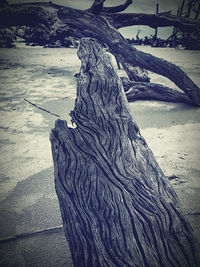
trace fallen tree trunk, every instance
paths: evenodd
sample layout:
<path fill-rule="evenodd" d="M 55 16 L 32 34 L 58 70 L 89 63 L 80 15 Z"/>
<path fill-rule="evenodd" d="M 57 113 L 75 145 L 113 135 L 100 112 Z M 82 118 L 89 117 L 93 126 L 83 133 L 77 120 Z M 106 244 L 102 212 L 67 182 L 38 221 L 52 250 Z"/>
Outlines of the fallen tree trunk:
<path fill-rule="evenodd" d="M 106 44 L 113 55 L 121 62 L 125 62 L 134 66 L 138 66 L 142 69 L 149 70 L 168 78 L 178 86 L 192 101 L 194 105 L 200 105 L 200 90 L 196 84 L 177 66 L 165 60 L 161 59 L 140 51 L 130 45 L 116 29 L 109 24 L 107 15 L 111 16 L 112 15 L 106 12 L 107 19 L 101 16 L 95 15 L 87 11 L 78 10 L 62 6 L 56 5 L 50 2 L 51 3 L 36 3 L 11 5 L 10 7 L 0 9 L 0 23 L 1 27 L 4 27 L 20 25 L 33 25 L 42 24 L 56 32 L 58 28 L 60 29 L 64 28 L 64 33 L 78 38 L 85 37 L 90 37 L 95 38 Z M 197 22 L 197 27 L 199 30 L 199 25 Z M 112 14 L 113 17 L 116 14 Z"/>
<path fill-rule="evenodd" d="M 71 252 L 74 266 L 148 266 L 155 267 L 166 266 L 199 266 L 196 243 L 192 235 L 192 231 L 177 208 L 178 203 L 177 198 L 167 179 L 158 165 L 152 153 L 141 134 L 130 112 L 121 83 L 112 66 L 109 56 L 103 52 L 101 45 L 94 40 L 83 38 L 77 51 L 82 64 L 77 83 L 77 96 L 74 109 L 71 113 L 72 121 L 76 124 L 76 128 L 68 127 L 66 121 L 57 120 L 50 136 L 54 165 L 56 190 L 60 205 L 64 228 Z"/>
<path fill-rule="evenodd" d="M 52 25 L 57 19 L 57 14 L 56 14 L 58 10 L 64 10 L 70 14 L 75 9 L 55 4 L 51 2 L 42 2 L 24 3 L 8 5 L 4 5 L 0 6 L 0 28 L 22 25 L 32 26 L 41 23 L 45 25 Z M 108 10 L 106 11 L 107 8 L 104 7 L 99 11 L 101 15 L 108 19 L 112 26 L 113 26 L 117 29 L 129 26 L 142 25 L 148 26 L 154 28 L 158 27 L 162 27 L 173 26 L 178 28 L 183 32 L 187 31 L 198 32 L 200 27 L 200 21 L 184 17 L 179 17 L 170 13 L 171 12 L 165 12 L 156 14 L 134 13 L 113 13 Z M 90 13 L 86 11 L 93 11 L 90 9 L 82 12 Z"/>
<path fill-rule="evenodd" d="M 155 28 L 160 27 L 168 27 L 173 26 L 178 28 L 182 31 L 184 32 L 189 31 L 193 31 L 198 32 L 199 30 L 200 25 L 200 21 L 194 19 L 190 19 L 185 17 L 179 17 L 175 15 L 171 14 L 171 12 L 164 12 L 156 14 L 133 13 L 123 13 L 111 14 L 103 13 L 102 11 L 102 16 L 105 16 L 114 27 L 118 29 L 124 27 L 130 26 L 141 25 L 148 26 L 155 29 Z"/>
<path fill-rule="evenodd" d="M 187 96 L 192 100 L 194 105 L 200 105 L 200 90 L 196 84 L 189 78 L 187 74 L 182 71 L 181 68 L 163 59 L 155 57 L 150 54 L 139 51 L 128 43 L 123 37 L 115 28 L 111 27 L 107 20 L 100 16 L 95 16 L 89 13 L 85 13 L 82 10 L 79 15 L 75 10 L 72 10 L 70 16 L 66 10 L 60 10 L 58 13 L 58 17 L 66 24 L 74 27 L 74 34 L 80 34 L 80 30 L 85 36 L 96 38 L 101 42 L 106 44 L 113 55 L 118 58 L 119 61 L 138 66 L 142 69 L 148 70 L 166 77 L 176 84 L 180 89 L 184 91 Z"/>
<path fill-rule="evenodd" d="M 165 86 L 158 84 L 147 82 L 137 82 L 131 81 L 128 79 L 124 77 L 121 78 L 126 95 L 127 99 L 129 102 L 133 102 L 139 100 L 157 100 L 161 101 L 179 103 L 183 103 L 191 105 L 193 105 L 193 103 L 191 99 L 187 97 L 187 95 L 183 93 Z"/>
<path fill-rule="evenodd" d="M 150 77 L 149 79 L 148 72 L 146 70 L 139 68 L 141 67 L 133 66 L 133 64 L 129 64 L 125 62 L 121 62 L 122 65 L 129 78 L 131 81 L 140 82 L 150 82 Z"/>

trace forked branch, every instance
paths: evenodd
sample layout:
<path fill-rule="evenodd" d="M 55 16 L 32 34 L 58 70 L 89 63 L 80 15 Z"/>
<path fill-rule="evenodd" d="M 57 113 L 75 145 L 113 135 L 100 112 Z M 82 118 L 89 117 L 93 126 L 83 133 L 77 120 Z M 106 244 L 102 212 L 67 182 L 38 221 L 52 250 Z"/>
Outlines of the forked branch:
<path fill-rule="evenodd" d="M 109 7 L 103 7 L 102 11 L 105 13 L 116 13 L 124 11 L 128 6 L 132 4 L 132 0 L 125 0 L 127 1 L 123 4 L 117 6 Z"/>
<path fill-rule="evenodd" d="M 92 13 L 98 15 L 101 13 L 117 13 L 125 10 L 128 6 L 132 4 L 132 0 L 125 0 L 127 1 L 123 4 L 111 7 L 103 7 L 103 5 L 106 0 L 95 0 L 90 9 L 88 10 Z"/>
<path fill-rule="evenodd" d="M 103 6 L 103 4 L 105 0 L 95 0 L 90 9 L 89 10 L 90 12 L 96 15 L 98 15 L 102 12 Z"/>

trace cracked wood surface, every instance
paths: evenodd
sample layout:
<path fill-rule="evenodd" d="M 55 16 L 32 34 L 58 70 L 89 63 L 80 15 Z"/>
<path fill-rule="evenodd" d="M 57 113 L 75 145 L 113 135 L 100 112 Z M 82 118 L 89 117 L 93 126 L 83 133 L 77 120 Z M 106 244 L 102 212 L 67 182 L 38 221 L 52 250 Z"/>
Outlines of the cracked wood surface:
<path fill-rule="evenodd" d="M 191 229 L 178 209 L 178 200 L 167 179 L 158 165 L 154 156 L 141 134 L 130 112 L 121 81 L 115 72 L 111 63 L 109 55 L 104 52 L 100 44 L 93 39 L 83 38 L 80 43 L 78 50 L 78 55 L 81 60 L 81 67 L 77 82 L 77 96 L 74 109 L 71 113 L 72 121 L 76 124 L 76 128 L 67 127 L 67 121 L 57 120 L 50 136 L 54 166 L 56 192 L 59 200 L 65 233 L 71 252 L 74 266 L 167 266 L 198 266 L 199 262 L 196 243 L 193 237 Z"/>

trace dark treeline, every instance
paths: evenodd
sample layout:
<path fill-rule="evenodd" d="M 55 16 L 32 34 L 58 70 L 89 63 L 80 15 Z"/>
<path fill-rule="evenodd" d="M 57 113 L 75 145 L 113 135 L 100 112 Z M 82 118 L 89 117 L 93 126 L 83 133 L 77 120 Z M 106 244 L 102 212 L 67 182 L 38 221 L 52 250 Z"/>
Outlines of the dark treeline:
<path fill-rule="evenodd" d="M 179 42 L 175 44 L 172 40 L 168 39 L 156 38 L 153 36 L 146 36 L 143 38 L 139 38 L 133 39 L 135 38 L 129 39 L 128 37 L 128 42 L 134 45 L 148 45 L 154 47 L 177 47 L 177 45 L 181 45 L 181 43 Z"/>

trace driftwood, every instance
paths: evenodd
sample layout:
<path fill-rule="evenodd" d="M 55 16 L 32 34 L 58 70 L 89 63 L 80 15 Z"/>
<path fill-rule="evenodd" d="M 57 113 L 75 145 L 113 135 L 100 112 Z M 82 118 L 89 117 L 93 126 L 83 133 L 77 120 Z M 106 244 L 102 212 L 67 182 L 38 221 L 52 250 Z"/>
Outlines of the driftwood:
<path fill-rule="evenodd" d="M 52 115 L 58 117 L 60 117 L 60 115 L 54 113 L 39 106 L 35 104 L 28 100 L 29 99 L 24 98 L 25 101 L 35 107 L 39 109 Z"/>
<path fill-rule="evenodd" d="M 78 35 L 83 33 L 85 36 L 92 37 L 97 39 L 101 42 L 106 44 L 113 55 L 117 57 L 120 62 L 125 62 L 128 64 L 133 64 L 134 66 L 138 66 L 142 69 L 148 70 L 166 77 L 176 84 L 193 102 L 196 105 L 200 105 L 200 90 L 196 84 L 189 78 L 187 74 L 182 71 L 181 68 L 167 61 L 160 58 L 155 57 L 150 54 L 139 51 L 128 43 L 123 37 L 115 28 L 111 27 L 107 20 L 100 16 L 95 16 L 92 14 L 81 11 L 79 15 L 76 10 L 72 10 L 69 17 L 69 11 L 64 9 L 58 11 L 58 16 L 62 22 L 74 28 L 74 34 Z"/>
<path fill-rule="evenodd" d="M 128 65 L 136 66 L 142 69 L 148 70 L 166 77 L 176 84 L 192 101 L 194 105 L 200 105 L 200 90 L 196 84 L 177 66 L 160 58 L 157 58 L 149 54 L 139 51 L 133 47 L 123 37 L 116 29 L 122 27 L 138 24 L 141 25 L 148 25 L 152 27 L 175 26 L 183 30 L 199 31 L 200 23 L 198 20 L 193 20 L 186 18 L 174 16 L 169 13 L 149 14 L 140 14 L 112 13 L 112 9 L 105 9 L 103 6 L 103 0 L 96 0 L 92 9 L 83 11 L 62 6 L 51 3 L 34 3 L 9 5 L 0 9 L 0 27 L 3 28 L 11 26 L 27 25 L 31 26 L 42 25 L 49 30 L 49 34 L 53 36 L 59 33 L 59 36 L 72 36 L 77 38 L 88 37 L 96 38 L 101 42 L 106 44 L 111 52 L 119 61 Z M 127 0 L 125 5 L 121 7 L 122 9 L 131 4 L 131 0 Z M 100 16 L 92 13 L 90 11 L 99 14 L 100 12 Z M 117 10 L 119 10 L 119 6 L 117 6 Z"/>
<path fill-rule="evenodd" d="M 38 230 L 30 231 L 32 232 L 27 232 L 10 236 L 3 238 L 0 239 L 0 244 L 1 244 L 13 241 L 17 241 L 21 239 L 29 238 L 30 237 L 37 236 L 38 234 L 42 234 L 53 233 L 58 232 L 63 230 L 63 226 L 55 226 L 57 227 L 52 227 Z"/>
<path fill-rule="evenodd" d="M 99 43 L 92 39 L 83 38 L 80 43 L 78 50 L 78 55 L 82 63 L 77 83 L 77 96 L 74 109 L 71 113 L 72 120 L 75 124 L 76 128 L 67 127 L 67 121 L 57 120 L 50 136 L 54 165 L 56 190 L 58 197 L 66 236 L 71 252 L 74 266 L 150 266 L 155 267 L 166 266 L 199 266 L 196 243 L 192 235 L 192 230 L 178 209 L 178 200 L 167 179 L 158 165 L 152 152 L 141 135 L 136 123 L 130 113 L 121 82 L 113 68 L 108 54 L 104 53 Z"/>
<path fill-rule="evenodd" d="M 103 4 L 106 0 L 94 0 L 94 2 L 90 9 L 89 8 L 90 12 L 91 12 L 95 14 L 96 13 L 103 13 L 101 12 L 109 14 L 112 13 L 116 13 L 124 11 L 128 6 L 132 4 L 132 0 L 125 0 L 127 1 L 123 4 L 116 6 L 108 7 L 104 7 Z"/>
<path fill-rule="evenodd" d="M 183 103 L 191 105 L 193 105 L 193 101 L 185 94 L 181 92 L 159 84 L 147 82 L 137 82 L 131 81 L 127 78 L 125 77 L 121 77 L 122 82 L 126 95 L 128 102 L 133 102 L 139 100 L 154 100 L 170 102 L 179 103 Z"/>
<path fill-rule="evenodd" d="M 127 74 L 127 75 L 131 81 L 140 82 L 149 82 L 150 80 L 149 75 L 148 77 L 148 72 L 145 70 L 139 67 L 135 66 L 134 66 L 131 64 L 129 64 L 125 62 L 121 62 L 122 65 Z"/>
<path fill-rule="evenodd" d="M 112 7 L 102 7 L 102 3 L 106 1 L 100 1 L 100 6 L 96 5 L 92 7 L 88 10 L 83 11 L 85 16 L 89 12 L 100 14 L 109 20 L 112 26 L 118 29 L 124 27 L 136 25 L 145 25 L 154 28 L 158 27 L 162 27 L 173 26 L 178 28 L 182 31 L 189 31 L 198 32 L 200 27 L 200 21 L 194 19 L 183 17 L 179 17 L 168 12 L 164 12 L 156 14 L 134 13 L 118 13 L 127 8 L 132 1 L 125 1 L 130 3 L 127 5 L 123 5 L 123 9 Z M 39 24 L 41 23 L 45 25 L 53 25 L 58 19 L 57 12 L 60 10 L 64 10 L 69 13 L 68 15 L 71 16 L 70 13 L 74 11 L 75 9 L 70 8 L 52 3 L 51 1 L 47 2 L 42 2 L 25 3 L 6 5 L 6 0 L 4 5 L 0 6 L 0 28 L 9 27 L 19 25 L 26 25 L 30 26 Z"/>
<path fill-rule="evenodd" d="M 171 12 L 160 12 L 162 13 L 155 14 L 133 13 L 121 13 L 109 15 L 102 13 L 103 16 L 106 15 L 106 17 L 113 26 L 118 29 L 118 28 L 137 25 L 143 25 L 148 26 L 155 29 L 155 28 L 160 27 L 174 26 L 185 32 L 188 31 L 195 31 L 195 32 L 199 31 L 200 23 L 196 20 L 183 17 L 178 17 L 175 15 L 171 14 Z"/>

